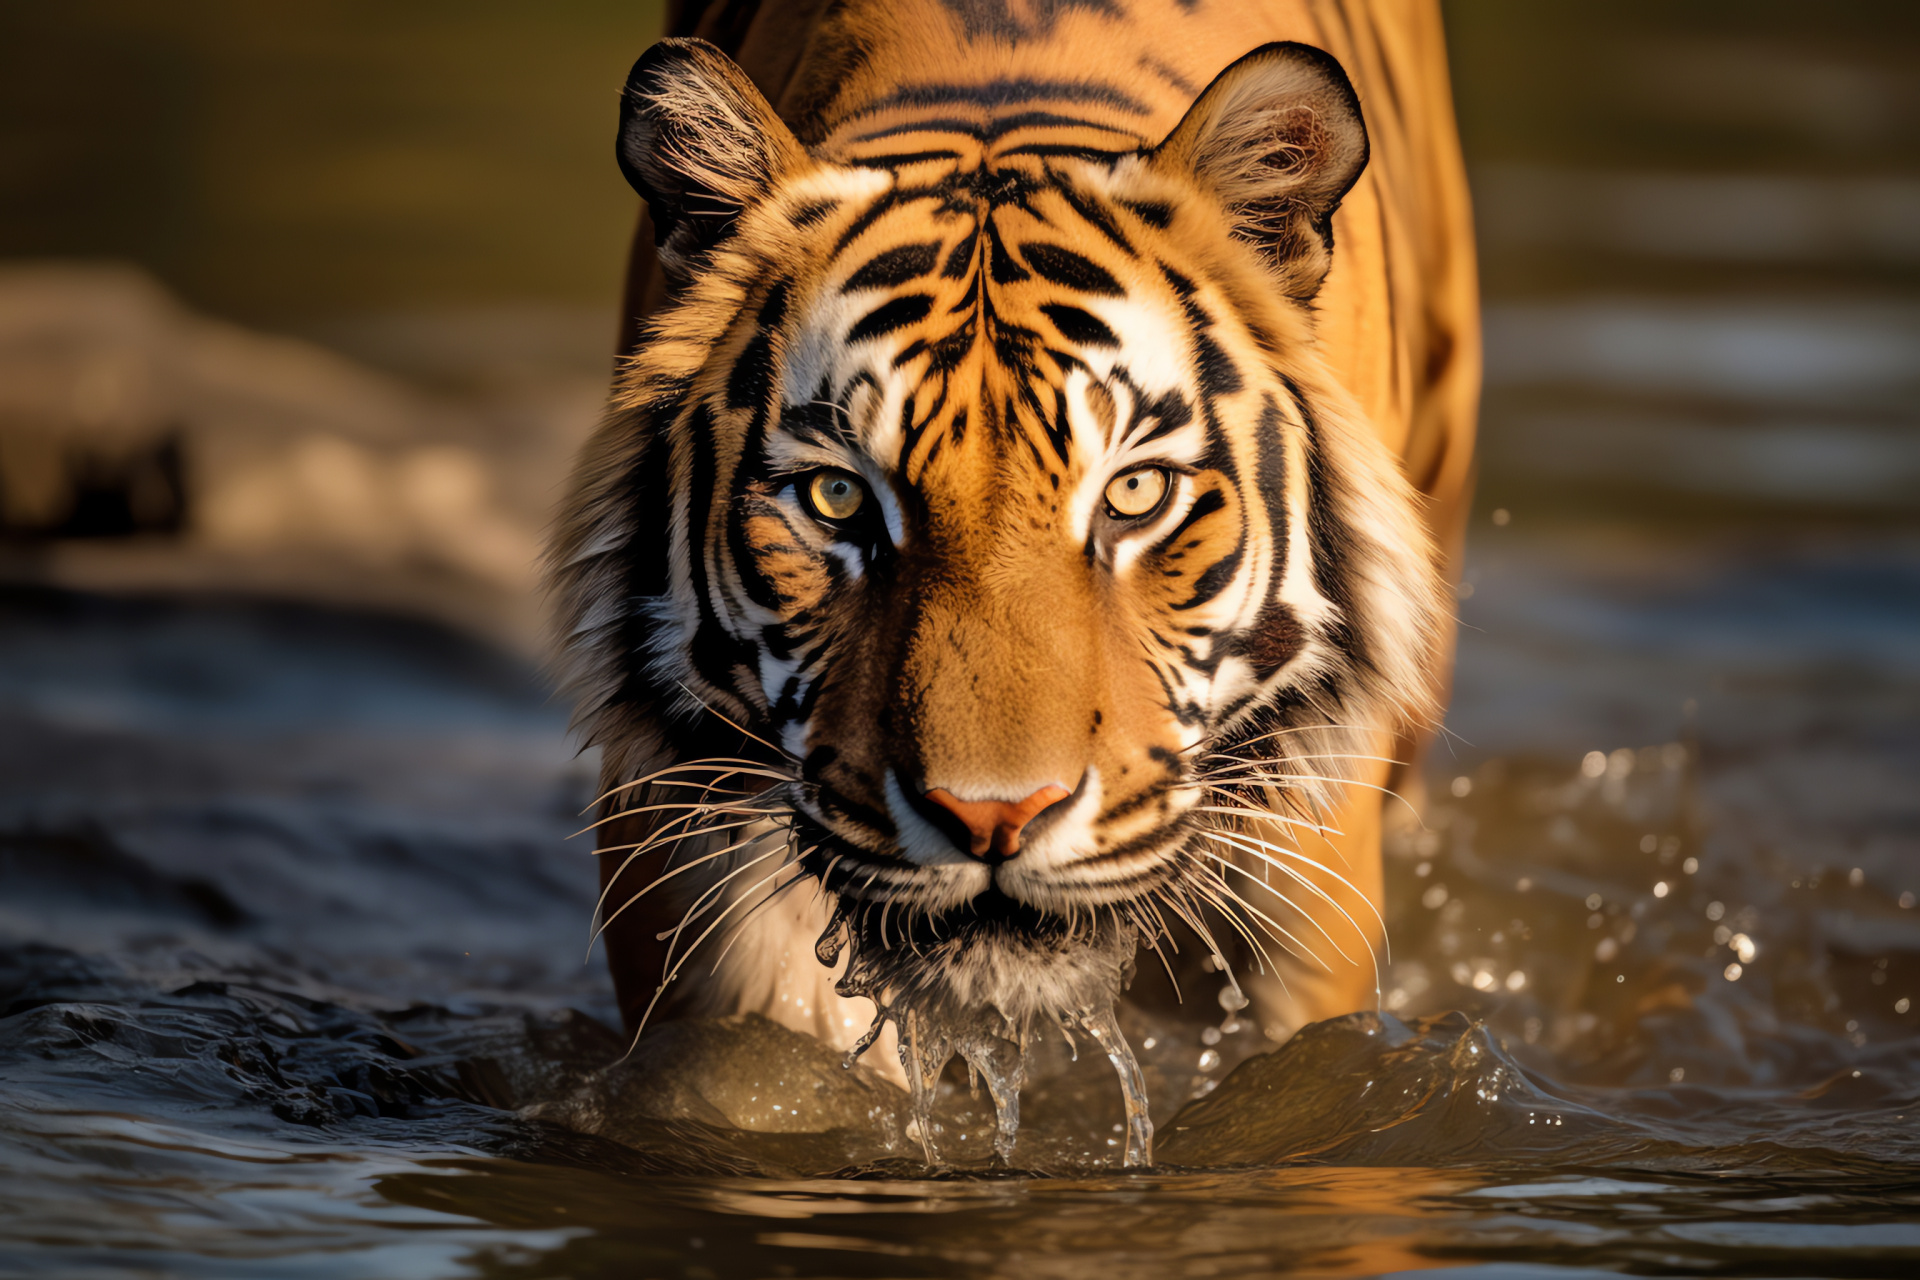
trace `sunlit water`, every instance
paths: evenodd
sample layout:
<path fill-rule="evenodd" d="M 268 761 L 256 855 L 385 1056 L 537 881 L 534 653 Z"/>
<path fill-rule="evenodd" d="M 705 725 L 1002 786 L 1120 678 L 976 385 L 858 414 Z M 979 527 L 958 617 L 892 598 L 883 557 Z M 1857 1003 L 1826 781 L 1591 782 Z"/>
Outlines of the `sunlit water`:
<path fill-rule="evenodd" d="M 1037 1043 L 1010 1160 L 994 1160 L 994 1106 L 951 1067 L 933 1104 L 941 1168 L 928 1167 L 908 1095 L 818 1045 L 759 1021 L 663 1026 L 625 1063 L 598 957 L 581 964 L 594 883 L 589 856 L 563 842 L 591 772 L 567 753 L 560 718 L 520 668 L 433 629 L 298 609 L 12 594 L 1 632 L 0 1268 L 82 1275 L 940 1275 L 1365 1273 L 1502 1262 L 1517 1276 L 1585 1269 L 1903 1274 L 1920 1265 L 1920 928 L 1910 800 L 1920 657 L 1891 637 L 1914 632 L 1920 554 L 1896 536 L 1844 541 L 1782 559 L 1748 543 L 1664 549 L 1592 535 L 1523 536 L 1517 522 L 1481 539 L 1452 743 L 1438 749 L 1424 821 L 1403 823 L 1388 850 L 1393 958 L 1382 1011 L 1310 1027 L 1277 1051 L 1201 992 L 1190 1022 L 1154 1026 L 1123 1010 L 1158 1130 L 1152 1171 L 1122 1172 L 1127 1120 L 1110 1062 L 1088 1038 Z"/>

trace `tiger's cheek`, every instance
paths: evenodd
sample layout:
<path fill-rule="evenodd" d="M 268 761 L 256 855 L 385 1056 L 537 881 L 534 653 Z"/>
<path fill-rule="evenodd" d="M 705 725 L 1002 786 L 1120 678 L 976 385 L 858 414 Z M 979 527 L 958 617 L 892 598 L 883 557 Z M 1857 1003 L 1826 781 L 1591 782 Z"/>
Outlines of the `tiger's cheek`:
<path fill-rule="evenodd" d="M 1198 482 L 1188 517 L 1141 556 L 1133 573 L 1132 594 L 1155 627 L 1177 636 L 1191 636 L 1197 628 L 1210 628 L 1236 615 L 1243 600 L 1241 578 L 1247 566 L 1250 515 L 1230 479 L 1212 472 Z"/>
<path fill-rule="evenodd" d="M 785 620 L 819 612 L 829 597 L 835 578 L 830 561 L 798 535 L 779 508 L 768 502 L 761 510 L 747 514 L 739 526 L 748 557 L 742 575 L 755 602 Z"/>

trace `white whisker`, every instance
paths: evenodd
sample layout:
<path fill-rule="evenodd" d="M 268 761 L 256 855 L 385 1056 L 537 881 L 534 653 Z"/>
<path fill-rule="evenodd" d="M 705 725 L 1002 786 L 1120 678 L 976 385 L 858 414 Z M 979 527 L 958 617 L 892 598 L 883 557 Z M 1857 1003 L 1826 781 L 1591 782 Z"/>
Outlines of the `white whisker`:
<path fill-rule="evenodd" d="M 670 984 L 707 938 L 741 905 L 751 900 L 752 893 L 792 865 L 788 863 L 777 868 L 752 886 L 723 910 L 694 941 L 687 950 L 665 975 L 639 1021 L 628 1051 L 630 1055 L 644 1031 L 653 1010 Z M 785 850 L 777 850 L 746 865 L 751 866 Z M 669 960 L 673 949 L 669 946 Z"/>
<path fill-rule="evenodd" d="M 1387 928 L 1383 918 L 1369 896 L 1338 872 L 1300 852 L 1240 831 L 1224 831 L 1218 828 L 1205 828 L 1202 833 L 1210 838 L 1230 843 L 1282 872 L 1325 900 L 1344 916 L 1362 938 L 1367 938 L 1367 932 L 1338 902 L 1290 866 L 1277 859 L 1281 857 L 1291 858 L 1331 877 L 1365 903 L 1379 926 L 1384 943 L 1387 939 Z M 1391 962 L 1390 943 L 1387 958 Z"/>
<path fill-rule="evenodd" d="M 741 758 L 715 757 L 676 764 L 606 790 L 580 812 L 584 814 L 615 795 L 679 773 L 700 771 L 713 772 L 744 772 L 781 781 L 798 781 L 797 776 L 771 771 L 764 762 Z"/>
<path fill-rule="evenodd" d="M 719 967 L 740 937 L 744 936 L 747 925 L 758 912 L 798 885 L 810 879 L 802 872 L 777 887 L 737 921 L 724 946 L 715 961 L 710 974 L 718 972 Z M 812 846 L 795 854 L 793 860 L 783 865 L 780 870 L 795 869 L 803 858 L 817 846 Z"/>
<path fill-rule="evenodd" d="M 798 762 L 797 758 L 783 748 L 760 737 L 747 730 L 700 698 L 681 681 L 676 683 L 687 696 L 697 703 L 704 709 L 746 737 L 767 747 L 786 759 Z"/>
<path fill-rule="evenodd" d="M 626 910 L 661 884 L 691 869 L 749 846 L 766 838 L 769 833 L 761 833 L 702 856 L 666 872 L 642 889 L 628 897 L 613 913 L 600 920 L 590 936 L 588 951 L 590 956 L 592 947 L 608 926 Z M 597 919 L 618 876 L 618 871 L 602 891 L 595 913 Z"/>
<path fill-rule="evenodd" d="M 1322 933 L 1340 956 L 1350 964 L 1357 963 L 1312 915 L 1290 899 L 1231 860 L 1215 853 L 1208 852 L 1205 856 L 1224 867 L 1230 867 L 1258 883 L 1272 895 L 1296 911 Z M 1233 896 L 1248 910 L 1258 915 L 1269 925 L 1283 934 L 1290 944 L 1287 949 L 1295 954 L 1310 958 L 1329 972 L 1333 969 L 1317 952 L 1277 921 L 1265 916 L 1237 893 Z"/>
<path fill-rule="evenodd" d="M 770 808 L 747 806 L 728 803 L 712 804 L 697 802 L 671 802 L 628 809 L 602 818 L 567 837 L 571 839 L 616 821 L 635 818 L 650 813 L 673 811 L 690 811 L 732 815 L 758 814 L 771 817 L 790 812 L 789 806 L 780 803 Z"/>

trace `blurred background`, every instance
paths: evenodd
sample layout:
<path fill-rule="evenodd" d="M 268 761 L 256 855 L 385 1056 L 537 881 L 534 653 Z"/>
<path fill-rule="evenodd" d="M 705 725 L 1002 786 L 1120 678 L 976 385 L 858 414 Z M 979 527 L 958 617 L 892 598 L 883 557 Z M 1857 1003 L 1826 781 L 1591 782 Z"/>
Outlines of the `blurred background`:
<path fill-rule="evenodd" d="M 0 13 L 0 555 L 6 577 L 100 588 L 238 588 L 425 611 L 531 651 L 535 637 L 532 560 L 572 452 L 597 415 L 610 370 L 616 298 L 637 203 L 610 160 L 615 98 L 631 60 L 660 33 L 661 6 L 641 0 L 576 0 L 550 5 L 460 0 L 408 3 L 85 0 L 69 5 L 8 5 Z"/>

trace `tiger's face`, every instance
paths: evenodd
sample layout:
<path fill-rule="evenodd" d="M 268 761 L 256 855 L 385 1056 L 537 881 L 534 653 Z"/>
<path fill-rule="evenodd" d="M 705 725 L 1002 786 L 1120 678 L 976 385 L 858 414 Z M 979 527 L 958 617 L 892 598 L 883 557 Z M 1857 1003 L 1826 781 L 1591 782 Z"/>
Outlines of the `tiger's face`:
<path fill-rule="evenodd" d="M 677 291 L 634 367 L 558 549 L 577 676 L 600 690 L 589 715 L 626 776 L 702 752 L 699 726 L 720 717 L 782 754 L 798 862 L 836 899 L 856 938 L 892 927 L 947 942 L 948 984 L 999 1006 L 1080 998 L 1034 981 L 1050 954 L 1094 940 L 1119 949 L 1206 874 L 1193 835 L 1219 803 L 1207 761 L 1246 743 L 1309 798 L 1362 737 L 1420 705 L 1437 610 L 1434 571 L 1407 486 L 1317 363 L 1306 302 L 1327 270 L 1330 214 L 1366 159 L 1358 108 L 1337 65 L 1297 46 L 1235 64 L 1160 147 L 1112 150 L 1034 145 L 1029 135 L 905 121 L 826 156 L 806 153 L 724 59 L 695 43 L 669 43 L 634 70 L 622 159 L 651 205 Z"/>

